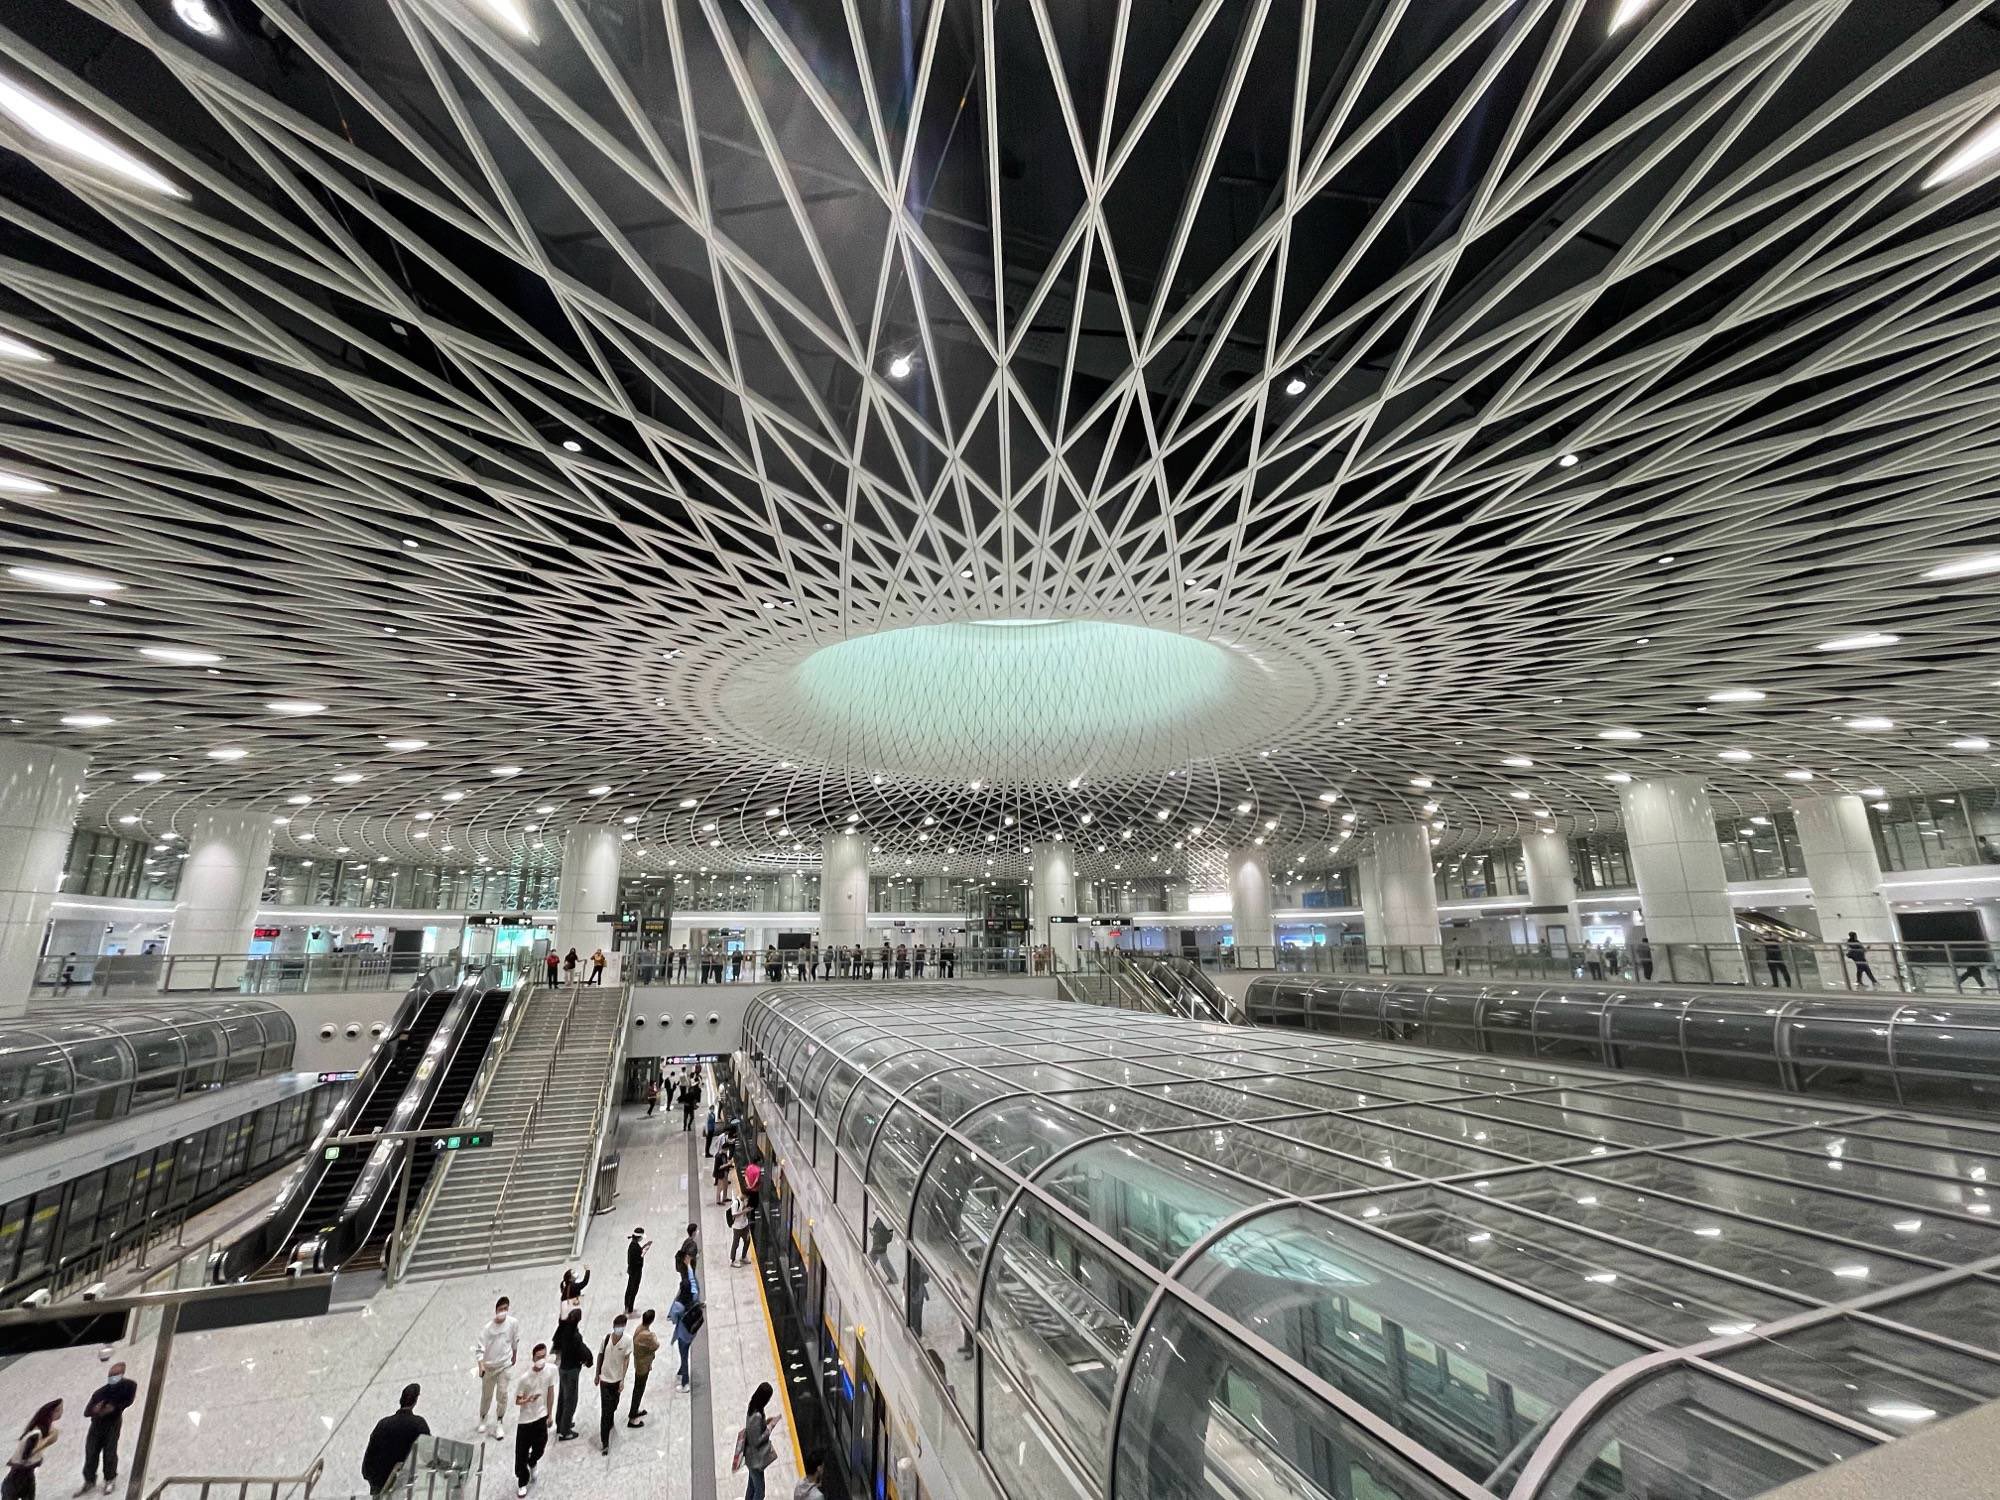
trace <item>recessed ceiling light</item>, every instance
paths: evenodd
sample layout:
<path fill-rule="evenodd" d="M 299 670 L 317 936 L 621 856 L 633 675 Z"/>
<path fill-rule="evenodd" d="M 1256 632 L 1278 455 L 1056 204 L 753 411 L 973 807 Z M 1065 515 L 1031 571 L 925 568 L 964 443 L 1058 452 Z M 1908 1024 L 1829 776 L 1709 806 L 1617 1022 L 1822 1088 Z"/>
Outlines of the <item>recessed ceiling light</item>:
<path fill-rule="evenodd" d="M 219 747 L 206 752 L 207 758 L 219 761 L 229 762 L 242 759 L 248 754 L 247 750 L 237 747 Z"/>
<path fill-rule="evenodd" d="M 63 570 L 31 566 L 16 566 L 7 568 L 8 575 L 16 580 L 33 586 L 60 592 L 90 594 L 115 593 L 123 590 L 123 584 L 99 576 Z"/>
<path fill-rule="evenodd" d="M 1743 703 L 1764 701 L 1768 696 L 1764 691 L 1745 688 L 1718 690 L 1707 695 L 1707 701 L 1714 703 Z"/>
<path fill-rule="evenodd" d="M 1897 644 L 1902 638 L 1895 634 L 1880 632 L 1868 632 L 1855 635 L 1837 638 L 1820 643 L 1815 649 L 1826 652 L 1835 652 L 1878 648 Z"/>
<path fill-rule="evenodd" d="M 0 111 L 51 147 L 132 184 L 176 198 L 186 199 L 189 195 L 156 170 L 73 115 L 49 104 L 45 100 L 0 76 Z"/>
<path fill-rule="evenodd" d="M 429 741 L 419 738 L 394 738 L 385 741 L 385 749 L 396 752 L 406 752 L 419 750 L 427 748 Z"/>
<path fill-rule="evenodd" d="M 1879 732 L 1891 730 L 1896 726 L 1891 718 L 1879 716 L 1863 716 L 1845 720 L 1848 728 L 1865 732 Z"/>
<path fill-rule="evenodd" d="M 0 493 L 32 495 L 46 495 L 56 493 L 55 487 L 34 478 L 0 469 Z"/>
<path fill-rule="evenodd" d="M 60 721 L 64 725 L 77 728 L 91 728 L 107 726 L 117 722 L 115 718 L 106 714 L 85 712 L 63 716 Z"/>
<path fill-rule="evenodd" d="M 1718 753 L 1718 759 L 1734 762 L 1748 762 L 1755 758 L 1753 752 L 1743 749 L 1726 749 Z"/>
<path fill-rule="evenodd" d="M 270 700 L 264 704 L 267 711 L 282 716 L 306 716 L 315 715 L 326 711 L 326 705 L 317 701 L 297 699 Z"/>

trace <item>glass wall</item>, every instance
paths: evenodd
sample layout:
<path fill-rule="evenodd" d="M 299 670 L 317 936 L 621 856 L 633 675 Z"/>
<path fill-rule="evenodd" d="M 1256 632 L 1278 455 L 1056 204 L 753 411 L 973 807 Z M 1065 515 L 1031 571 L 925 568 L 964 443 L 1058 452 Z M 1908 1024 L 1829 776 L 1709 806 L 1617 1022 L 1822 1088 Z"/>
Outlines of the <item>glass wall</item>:
<path fill-rule="evenodd" d="M 78 1258 L 89 1256 L 125 1237 L 167 1224 L 219 1200 L 303 1148 L 332 1086 L 312 1088 L 197 1133 L 117 1161 L 72 1180 L 47 1187 L 0 1205 L 0 1304 L 11 1305 Z"/>
<path fill-rule="evenodd" d="M 60 889 L 63 894 L 154 900 L 171 899 L 177 891 L 183 852 L 171 839 L 157 843 L 112 834 L 79 829 L 72 834 Z"/>
<path fill-rule="evenodd" d="M 1932 796 L 1879 799 L 1869 805 L 1869 819 L 1884 870 L 1903 871 L 2000 863 L 2000 791 L 1986 788 Z"/>
<path fill-rule="evenodd" d="M 1726 878 L 1732 881 L 1769 880 L 1790 876 L 1801 877 L 1806 874 L 1794 817 L 1789 809 L 1780 809 L 1771 813 L 1719 816 L 1715 819 L 1717 838 L 1723 860 Z"/>
<path fill-rule="evenodd" d="M 351 859 L 333 855 L 278 855 L 268 869 L 262 899 L 268 905 L 289 908 L 371 909 L 422 911 L 514 911 L 553 910 L 557 905 L 558 871 L 550 865 L 527 869 L 440 868 L 375 859 Z"/>
<path fill-rule="evenodd" d="M 1474 900 L 1527 894 L 1525 867 L 1519 844 L 1489 850 L 1452 854 L 1444 859 L 1437 870 L 1435 880 L 1439 900 Z"/>

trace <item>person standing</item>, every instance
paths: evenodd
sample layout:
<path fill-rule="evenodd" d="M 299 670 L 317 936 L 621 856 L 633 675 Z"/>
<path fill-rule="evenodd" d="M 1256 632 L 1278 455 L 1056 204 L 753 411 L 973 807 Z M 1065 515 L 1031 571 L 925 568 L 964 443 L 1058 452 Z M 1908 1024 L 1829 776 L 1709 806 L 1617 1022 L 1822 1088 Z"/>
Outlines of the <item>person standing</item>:
<path fill-rule="evenodd" d="M 85 1439 L 82 1487 L 77 1494 L 87 1493 L 96 1482 L 96 1474 L 101 1458 L 105 1494 L 114 1492 L 118 1466 L 118 1449 L 123 1415 L 136 1398 L 137 1386 L 126 1374 L 126 1364 L 120 1360 L 109 1367 L 107 1381 L 86 1402 L 84 1414 L 89 1423 Z"/>
<path fill-rule="evenodd" d="M 421 1386 L 413 1381 L 401 1390 L 397 1411 L 379 1420 L 371 1431 L 361 1464 L 362 1477 L 372 1497 L 387 1494 L 418 1438 L 430 1433 L 427 1421 L 413 1411 L 421 1393 Z"/>
<path fill-rule="evenodd" d="M 516 1422 L 515 1474 L 517 1485 L 516 1497 L 526 1497 L 535 1469 L 548 1446 L 550 1417 L 556 1403 L 556 1377 L 548 1362 L 548 1345 L 536 1344 L 531 1353 L 531 1367 L 522 1377 L 515 1395 Z"/>
<path fill-rule="evenodd" d="M 496 1301 L 493 1319 L 480 1326 L 475 1345 L 477 1368 L 481 1383 L 478 1432 L 483 1435 L 488 1433 L 487 1414 L 490 1405 L 493 1417 L 490 1436 L 504 1440 L 506 1413 L 512 1369 L 518 1359 L 519 1325 L 510 1313 L 510 1299 L 503 1296 Z"/>
<path fill-rule="evenodd" d="M 582 1310 L 578 1307 L 566 1312 L 559 1324 L 552 1341 L 553 1352 L 556 1358 L 559 1387 L 555 1418 L 557 1441 L 568 1441 L 578 1437 L 574 1424 L 579 1395 L 580 1370 L 593 1365 L 593 1358 L 581 1333 Z"/>
<path fill-rule="evenodd" d="M 626 1313 L 631 1314 L 635 1309 L 644 1266 L 644 1259 L 653 1242 L 645 1239 L 643 1228 L 635 1228 L 628 1242 L 627 1251 L 627 1280 L 623 1305 Z"/>
<path fill-rule="evenodd" d="M 775 1460 L 774 1435 L 782 1424 L 782 1418 L 768 1418 L 766 1409 L 774 1392 L 770 1382 L 760 1382 L 750 1397 L 744 1426 L 738 1437 L 737 1460 L 749 1471 L 744 1500 L 765 1500 L 765 1472 Z"/>
<path fill-rule="evenodd" d="M 626 1425 L 634 1428 L 645 1426 L 643 1418 L 648 1414 L 641 1404 L 660 1341 L 654 1329 L 655 1311 L 649 1308 L 643 1313 L 640 1325 L 632 1339 L 632 1375 L 633 1387 L 627 1410 Z"/>
<path fill-rule="evenodd" d="M 600 1400 L 600 1450 L 608 1458 L 610 1439 L 624 1380 L 629 1370 L 632 1356 L 632 1346 L 626 1335 L 627 1319 L 624 1313 L 614 1316 L 611 1329 L 602 1344 L 597 1358 L 596 1383 Z"/>
<path fill-rule="evenodd" d="M 35 1412 L 8 1453 L 5 1478 L 0 1483 L 0 1496 L 7 1500 L 34 1500 L 36 1493 L 36 1474 L 47 1452 L 57 1440 L 64 1405 L 60 1398 L 46 1403 Z"/>

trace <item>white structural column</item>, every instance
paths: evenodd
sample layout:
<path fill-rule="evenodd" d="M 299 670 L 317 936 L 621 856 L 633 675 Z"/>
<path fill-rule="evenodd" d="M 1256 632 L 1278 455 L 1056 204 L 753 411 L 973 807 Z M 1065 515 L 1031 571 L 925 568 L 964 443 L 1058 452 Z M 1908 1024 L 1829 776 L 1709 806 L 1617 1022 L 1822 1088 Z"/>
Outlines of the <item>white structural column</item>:
<path fill-rule="evenodd" d="M 858 946 L 867 941 L 866 921 L 869 898 L 868 846 L 863 836 L 850 831 L 828 834 L 823 842 L 820 888 L 820 939 L 823 944 Z"/>
<path fill-rule="evenodd" d="M 618 912 L 621 842 L 618 830 L 607 826 L 581 826 L 572 830 L 565 840 L 558 884 L 558 905 L 553 944 L 559 955 L 574 947 L 582 960 L 598 948 L 610 953 L 613 937 L 612 924 L 599 921 L 600 916 Z M 698 960 L 690 955 L 690 978 Z"/>
<path fill-rule="evenodd" d="M 1523 836 L 1522 847 L 1529 901 L 1526 915 L 1531 937 L 1538 940 L 1546 929 L 1561 926 L 1566 936 L 1571 929 L 1577 892 L 1567 836 L 1553 830 L 1536 830 Z"/>
<path fill-rule="evenodd" d="M 1030 910 L 1035 934 L 1051 948 L 1059 973 L 1076 969 L 1079 948 L 1078 927 L 1074 922 L 1056 923 L 1052 918 L 1077 916 L 1075 859 L 1072 847 L 1063 841 L 1037 841 L 1032 847 Z"/>
<path fill-rule="evenodd" d="M 174 960 L 167 983 L 173 988 L 230 988 L 240 979 L 270 859 L 273 836 L 269 814 L 234 806 L 200 809 L 193 817 L 180 877 L 169 953 Z M 227 961 L 215 966 L 188 961 L 209 955 L 221 956 Z"/>
<path fill-rule="evenodd" d="M 1655 978 L 1742 983 L 1745 973 L 1710 801 L 1700 777 L 1678 776 L 1621 785 L 1620 800 L 1633 874 L 1638 886 L 1644 918 L 1644 938 L 1652 949 Z"/>
<path fill-rule="evenodd" d="M 1228 853 L 1229 885 L 1233 942 L 1237 951 L 1255 950 L 1255 963 L 1271 965 L 1276 944 L 1268 854 L 1261 845 L 1232 848 Z"/>
<path fill-rule="evenodd" d="M 0 1016 L 18 1015 L 26 1010 L 52 901 L 59 888 L 88 760 L 86 754 L 14 738 L 0 739 Z"/>
<path fill-rule="evenodd" d="M 1430 948 L 1440 945 L 1441 939 L 1429 831 L 1423 823 L 1390 823 L 1376 832 L 1374 857 L 1363 860 L 1360 875 L 1366 941 L 1372 945 Z"/>
<path fill-rule="evenodd" d="M 1850 794 L 1831 794 L 1793 801 L 1792 808 L 1822 936 L 1828 942 L 1843 942 L 1851 931 L 1866 944 L 1888 944 L 1898 941 L 1898 930 L 1882 887 L 1882 873 L 1861 797 Z"/>

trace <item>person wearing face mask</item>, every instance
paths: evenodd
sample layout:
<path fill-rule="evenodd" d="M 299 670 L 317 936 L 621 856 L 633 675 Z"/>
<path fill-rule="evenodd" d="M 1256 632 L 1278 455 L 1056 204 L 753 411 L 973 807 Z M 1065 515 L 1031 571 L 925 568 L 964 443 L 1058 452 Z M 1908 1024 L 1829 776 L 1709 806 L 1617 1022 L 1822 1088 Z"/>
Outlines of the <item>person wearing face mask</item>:
<path fill-rule="evenodd" d="M 622 1312 L 614 1318 L 611 1329 L 602 1344 L 597 1359 L 596 1382 L 600 1399 L 600 1450 L 608 1458 L 610 1437 L 614 1425 L 623 1383 L 631 1363 L 632 1345 L 626 1334 L 627 1320 Z"/>
<path fill-rule="evenodd" d="M 516 1413 L 515 1475 L 517 1483 L 517 1497 L 526 1497 L 535 1469 L 548 1445 L 550 1418 L 556 1399 L 556 1376 L 548 1361 L 549 1350 L 545 1343 L 533 1347 L 530 1369 L 521 1376 L 514 1398 Z"/>

